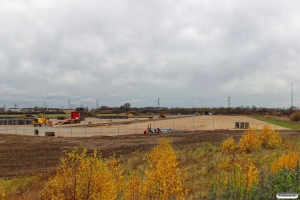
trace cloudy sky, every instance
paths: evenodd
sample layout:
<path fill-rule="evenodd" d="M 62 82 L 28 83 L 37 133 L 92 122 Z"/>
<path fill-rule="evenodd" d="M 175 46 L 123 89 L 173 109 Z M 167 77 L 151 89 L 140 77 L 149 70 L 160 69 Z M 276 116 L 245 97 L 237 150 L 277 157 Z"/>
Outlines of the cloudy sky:
<path fill-rule="evenodd" d="M 120 106 L 127 102 L 133 107 L 156 106 L 159 97 L 161 107 L 227 107 L 230 95 L 230 106 L 285 107 L 291 106 L 293 90 L 293 106 L 300 106 L 300 1 L 264 0 L 231 0 L 227 1 L 215 0 L 115 0 L 89 0 L 85 1 L 71 0 L 0 0 L 0 106 L 13 107 L 17 103 L 19 107 L 47 106 L 68 108 L 68 98 L 74 107 L 85 106 L 95 109 L 97 100 L 99 106 Z"/>

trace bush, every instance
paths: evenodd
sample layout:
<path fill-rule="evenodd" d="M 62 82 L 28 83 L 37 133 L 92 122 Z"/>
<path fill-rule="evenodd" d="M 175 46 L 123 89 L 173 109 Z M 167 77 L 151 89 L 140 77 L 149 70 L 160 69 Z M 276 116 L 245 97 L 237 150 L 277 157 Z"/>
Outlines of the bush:
<path fill-rule="evenodd" d="M 291 170 L 296 168 L 299 160 L 299 154 L 297 152 L 293 152 L 291 151 L 286 154 L 285 154 L 278 158 L 278 160 L 271 165 L 271 170 L 273 173 L 277 173 L 280 169 L 289 169 Z"/>
<path fill-rule="evenodd" d="M 279 132 L 274 129 L 270 129 L 270 126 L 266 124 L 260 132 L 260 136 L 259 138 L 261 142 L 262 146 L 268 149 L 273 149 L 281 147 L 283 143 L 282 142 L 282 138 L 280 136 Z"/>
<path fill-rule="evenodd" d="M 242 136 L 239 142 L 238 147 L 242 152 L 246 152 L 248 153 L 255 149 L 256 149 L 260 146 L 261 142 L 260 142 L 258 133 L 256 129 L 254 128 L 248 127 L 248 128 L 244 134 Z"/>
<path fill-rule="evenodd" d="M 145 181 L 143 190 L 145 199 L 171 199 L 178 198 L 183 199 L 187 195 L 188 191 L 184 186 L 184 182 L 187 178 L 187 177 L 184 171 L 178 167 L 179 163 L 178 163 L 176 155 L 169 142 L 169 139 L 163 138 L 155 148 L 146 156 L 149 161 L 150 166 L 150 170 L 145 170 L 146 177 L 146 181 Z"/>
<path fill-rule="evenodd" d="M 221 146 L 222 151 L 226 153 L 233 153 L 235 150 L 235 142 L 233 137 L 230 137 L 224 141 Z"/>
<path fill-rule="evenodd" d="M 3 189 L 0 185 L 0 200 L 4 200 L 5 199 L 5 195 L 4 188 Z"/>
<path fill-rule="evenodd" d="M 96 150 L 93 155 L 89 156 L 87 154 L 87 150 L 85 149 L 80 152 L 77 147 L 71 152 L 66 154 L 61 160 L 61 165 L 58 167 L 56 175 L 45 184 L 45 188 L 42 192 L 43 199 L 83 199 L 115 199 L 120 192 L 122 180 L 121 172 L 119 172 L 118 163 L 117 159 L 113 158 L 109 160 L 102 160 L 99 154 Z"/>
<path fill-rule="evenodd" d="M 299 122 L 300 120 L 300 112 L 298 111 L 290 115 L 290 120 L 294 122 Z"/>
<path fill-rule="evenodd" d="M 247 157 L 247 155 L 238 156 L 234 157 L 233 164 L 232 162 L 233 167 L 232 171 L 227 172 L 225 171 L 221 172 L 219 178 L 215 180 L 208 195 L 208 199 L 247 199 L 251 194 L 258 183 L 258 168 L 254 165 L 252 160 Z"/>

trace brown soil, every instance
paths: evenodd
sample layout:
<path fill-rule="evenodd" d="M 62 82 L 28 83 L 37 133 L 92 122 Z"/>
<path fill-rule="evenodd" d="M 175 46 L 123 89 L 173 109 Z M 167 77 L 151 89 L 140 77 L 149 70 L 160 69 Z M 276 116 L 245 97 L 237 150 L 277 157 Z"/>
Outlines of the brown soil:
<path fill-rule="evenodd" d="M 80 145 L 92 152 L 94 149 L 101 150 L 103 157 L 109 157 L 115 153 L 117 156 L 122 155 L 128 155 L 134 151 L 147 152 L 153 148 L 163 136 L 170 137 L 172 144 L 175 149 L 192 148 L 202 145 L 209 142 L 216 145 L 220 144 L 229 136 L 233 136 L 236 141 L 239 139 L 244 132 L 243 130 L 216 130 L 213 131 L 180 132 L 176 133 L 143 135 L 139 134 L 115 136 L 96 136 L 84 138 L 44 137 L 39 137 L 8 134 L 0 134 L 0 177 L 8 178 L 30 176 L 53 169 L 60 163 L 59 158 L 64 155 L 63 150 L 69 151 L 73 148 Z M 300 131 L 280 130 L 280 134 L 295 138 L 300 138 Z"/>

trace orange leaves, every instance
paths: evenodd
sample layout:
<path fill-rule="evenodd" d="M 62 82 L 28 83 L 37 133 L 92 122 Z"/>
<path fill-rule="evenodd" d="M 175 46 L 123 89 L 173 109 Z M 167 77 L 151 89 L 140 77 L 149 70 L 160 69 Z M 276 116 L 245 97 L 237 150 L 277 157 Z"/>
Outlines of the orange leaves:
<path fill-rule="evenodd" d="M 235 151 L 235 145 L 234 138 L 232 137 L 230 137 L 224 141 L 221 146 L 222 151 L 226 153 L 231 153 Z"/>
<path fill-rule="evenodd" d="M 279 148 L 282 144 L 282 139 L 279 134 L 279 132 L 273 129 L 272 128 L 271 130 L 269 125 L 266 125 L 260 132 L 260 138 L 262 146 L 268 149 L 270 149 Z"/>
<path fill-rule="evenodd" d="M 4 200 L 5 198 L 5 194 L 4 190 L 0 185 L 0 200 Z"/>
<path fill-rule="evenodd" d="M 277 173 L 280 169 L 288 168 L 286 169 L 295 169 L 299 161 L 299 154 L 296 152 L 289 151 L 287 154 L 285 154 L 278 158 L 278 160 L 274 162 L 271 166 L 271 170 L 273 173 Z"/>
<path fill-rule="evenodd" d="M 248 153 L 253 150 L 258 148 L 259 147 L 261 143 L 259 139 L 259 135 L 256 129 L 249 127 L 246 131 L 241 138 L 239 142 L 238 147 L 242 152 L 246 152 Z"/>

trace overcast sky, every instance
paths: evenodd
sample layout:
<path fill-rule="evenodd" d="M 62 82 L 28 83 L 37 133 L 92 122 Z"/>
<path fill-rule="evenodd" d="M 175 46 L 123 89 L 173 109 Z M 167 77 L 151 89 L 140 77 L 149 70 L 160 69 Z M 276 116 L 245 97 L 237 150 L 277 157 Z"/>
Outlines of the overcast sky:
<path fill-rule="evenodd" d="M 0 106 L 13 107 L 17 103 L 19 107 L 47 106 L 68 108 L 68 98 L 74 107 L 85 106 L 96 108 L 97 99 L 99 106 L 120 106 L 127 102 L 133 107 L 156 106 L 159 97 L 161 107 L 227 107 L 230 95 L 230 106 L 290 107 L 293 92 L 293 106 L 300 106 L 300 11 L 300 1 L 264 0 L 231 0 L 227 1 L 215 0 L 121 0 L 117 1 L 91 0 L 84 1 L 72 0 L 0 0 Z"/>

